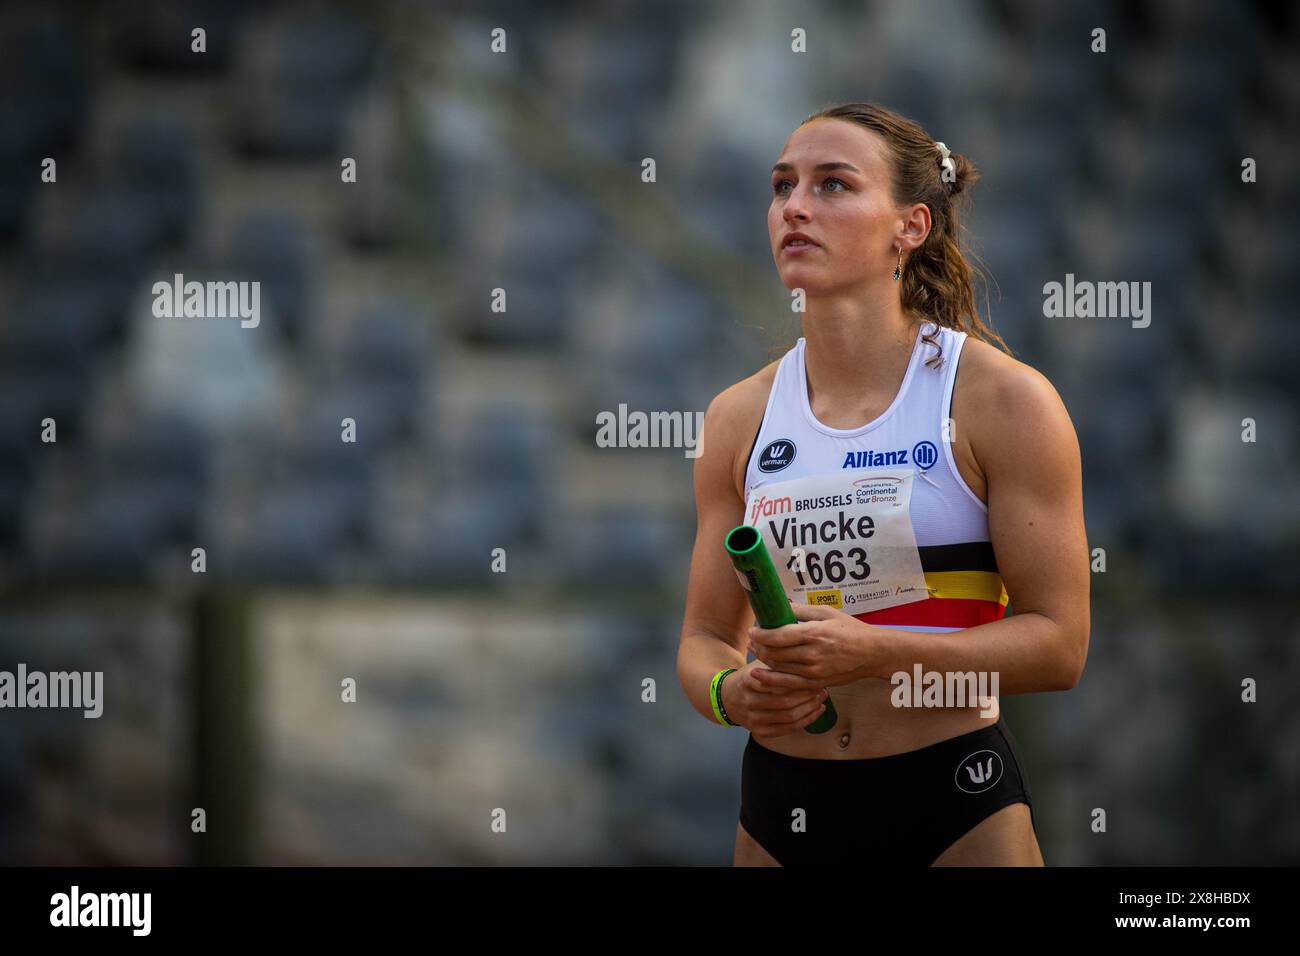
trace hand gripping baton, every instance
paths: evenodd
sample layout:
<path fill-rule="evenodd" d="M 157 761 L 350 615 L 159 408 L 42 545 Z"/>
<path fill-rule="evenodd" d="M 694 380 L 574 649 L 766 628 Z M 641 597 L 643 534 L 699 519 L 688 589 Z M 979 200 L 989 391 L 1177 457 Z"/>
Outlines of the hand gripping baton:
<path fill-rule="evenodd" d="M 751 525 L 740 525 L 728 532 L 725 541 L 726 549 L 736 569 L 760 627 L 770 629 L 797 622 L 789 601 L 758 530 Z M 837 714 L 832 701 L 828 695 L 823 714 L 804 729 L 810 733 L 818 734 L 828 732 L 837 723 Z"/>

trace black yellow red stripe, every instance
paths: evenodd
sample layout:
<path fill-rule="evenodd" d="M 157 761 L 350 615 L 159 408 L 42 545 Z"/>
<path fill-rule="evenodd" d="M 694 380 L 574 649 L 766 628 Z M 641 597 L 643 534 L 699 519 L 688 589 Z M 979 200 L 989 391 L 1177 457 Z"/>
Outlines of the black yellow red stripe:
<path fill-rule="evenodd" d="M 1005 614 L 1009 598 L 996 564 L 991 542 L 985 541 L 918 548 L 928 594 L 924 599 L 854 616 L 868 623 L 880 625 L 908 625 L 964 628 L 1001 619 Z"/>

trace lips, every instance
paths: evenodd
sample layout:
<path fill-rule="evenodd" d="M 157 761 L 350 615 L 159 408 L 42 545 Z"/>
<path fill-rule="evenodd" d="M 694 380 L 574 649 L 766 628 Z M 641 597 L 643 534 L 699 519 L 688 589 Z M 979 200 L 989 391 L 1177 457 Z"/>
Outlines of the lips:
<path fill-rule="evenodd" d="M 792 247 L 797 248 L 802 248 L 808 246 L 817 246 L 818 244 L 808 236 L 802 233 L 794 232 L 787 235 L 783 238 L 781 248 L 784 249 Z"/>

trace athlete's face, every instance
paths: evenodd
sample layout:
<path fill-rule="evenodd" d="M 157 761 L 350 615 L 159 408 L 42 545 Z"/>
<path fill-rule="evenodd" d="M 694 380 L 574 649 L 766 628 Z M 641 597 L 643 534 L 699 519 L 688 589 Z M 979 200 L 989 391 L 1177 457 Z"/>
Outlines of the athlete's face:
<path fill-rule="evenodd" d="M 788 139 L 772 175 L 773 197 L 768 216 L 770 244 L 782 282 L 788 289 L 803 288 L 808 295 L 822 295 L 866 282 L 890 281 L 897 258 L 897 240 L 904 220 L 891 196 L 884 140 L 875 133 L 847 120 L 820 118 L 799 127 Z M 810 237 L 818 245 L 801 248 L 782 247 L 786 235 L 797 231 Z M 836 164 L 835 168 L 817 168 L 825 164 Z"/>

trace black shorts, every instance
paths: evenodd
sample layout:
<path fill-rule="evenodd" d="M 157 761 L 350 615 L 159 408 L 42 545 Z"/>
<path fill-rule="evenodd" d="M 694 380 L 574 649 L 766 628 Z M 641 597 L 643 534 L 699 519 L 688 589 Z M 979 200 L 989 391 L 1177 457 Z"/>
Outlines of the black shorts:
<path fill-rule="evenodd" d="M 1033 824 L 1032 804 L 1020 750 L 1001 715 L 994 724 L 916 750 L 880 757 L 853 759 L 799 758 L 770 750 L 750 736 L 742 761 L 740 822 L 748 833 L 783 866 L 861 865 L 865 862 L 904 866 L 928 866 L 960 837 L 998 809 L 1020 802 L 1029 805 Z"/>

